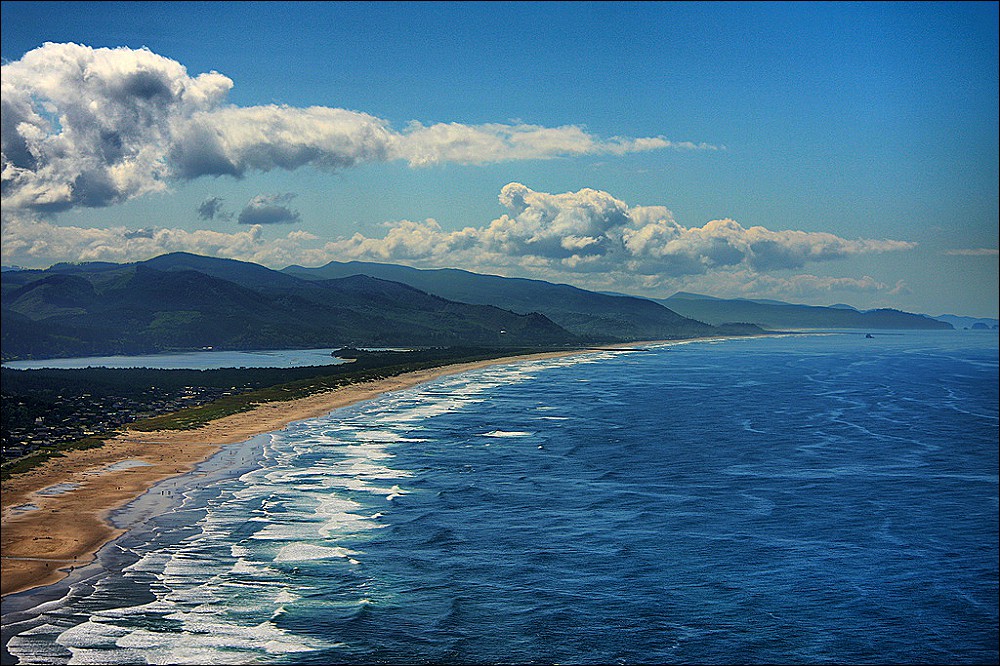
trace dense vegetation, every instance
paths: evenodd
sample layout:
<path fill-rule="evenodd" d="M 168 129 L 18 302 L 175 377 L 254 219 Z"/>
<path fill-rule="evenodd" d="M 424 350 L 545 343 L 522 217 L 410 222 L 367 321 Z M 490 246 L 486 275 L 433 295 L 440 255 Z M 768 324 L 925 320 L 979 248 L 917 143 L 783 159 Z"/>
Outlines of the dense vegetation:
<path fill-rule="evenodd" d="M 311 280 L 337 279 L 359 274 L 400 283 L 446 299 L 467 303 L 493 306 L 519 313 L 538 312 L 580 338 L 592 341 L 626 341 L 683 338 L 716 334 L 712 326 L 681 315 L 649 299 L 593 292 L 564 284 L 555 284 L 539 280 L 484 275 L 457 269 L 422 270 L 405 266 L 364 262 L 331 262 L 319 268 L 287 267 L 282 273 Z"/>
<path fill-rule="evenodd" d="M 577 343 L 577 338 L 539 313 L 518 314 L 492 306 L 458 303 L 401 284 L 357 275 L 336 280 L 312 281 L 290 276 L 254 264 L 180 254 L 133 264 L 62 264 L 43 271 L 5 271 L 2 275 L 2 351 L 4 359 L 152 353 L 206 348 L 239 350 L 337 347 L 342 345 L 373 346 L 526 346 Z"/>

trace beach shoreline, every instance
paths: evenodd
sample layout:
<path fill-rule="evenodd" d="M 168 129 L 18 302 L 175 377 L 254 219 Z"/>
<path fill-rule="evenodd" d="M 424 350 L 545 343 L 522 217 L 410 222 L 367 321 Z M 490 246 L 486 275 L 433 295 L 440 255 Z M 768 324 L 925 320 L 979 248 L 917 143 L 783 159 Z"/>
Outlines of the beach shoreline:
<path fill-rule="evenodd" d="M 447 376 L 497 365 L 591 353 L 597 350 L 572 349 L 453 364 L 350 385 L 290 401 L 264 403 L 247 412 L 227 416 L 192 430 L 142 432 L 128 429 L 99 448 L 71 451 L 2 482 L 2 531 L 0 535 L 2 575 L 2 597 L 56 584 L 94 561 L 99 550 L 128 530 L 112 523 L 111 516 L 117 510 L 147 493 L 157 483 L 189 472 L 226 446 L 282 429 L 295 422 L 322 416 L 330 411 Z"/>
<path fill-rule="evenodd" d="M 127 526 L 116 526 L 111 519 L 114 513 L 145 494 L 157 483 L 189 473 L 225 447 L 282 429 L 295 422 L 320 417 L 334 410 L 448 376 L 492 366 L 609 351 L 632 352 L 649 345 L 667 345 L 760 337 L 756 335 L 644 341 L 516 355 L 444 365 L 371 381 L 360 382 L 292 400 L 265 402 L 248 411 L 227 416 L 190 430 L 139 431 L 127 429 L 98 448 L 71 451 L 2 482 L 2 530 L 0 534 L 1 598 L 43 588 L 65 580 L 70 574 L 94 562 L 99 550 L 128 531 Z"/>

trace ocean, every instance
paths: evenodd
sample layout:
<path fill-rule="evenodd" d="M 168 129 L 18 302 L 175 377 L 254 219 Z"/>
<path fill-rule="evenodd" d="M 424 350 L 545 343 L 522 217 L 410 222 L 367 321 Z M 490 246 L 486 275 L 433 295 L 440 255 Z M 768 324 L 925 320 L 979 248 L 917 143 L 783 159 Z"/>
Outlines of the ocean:
<path fill-rule="evenodd" d="M 840 663 L 998 663 L 998 339 L 995 332 L 877 333 L 872 340 L 857 332 L 659 344 L 637 352 L 604 352 L 489 367 L 392 393 L 226 448 L 192 474 L 162 483 L 114 517 L 130 530 L 64 584 L 4 599 L 5 663 L 149 664 Z"/>

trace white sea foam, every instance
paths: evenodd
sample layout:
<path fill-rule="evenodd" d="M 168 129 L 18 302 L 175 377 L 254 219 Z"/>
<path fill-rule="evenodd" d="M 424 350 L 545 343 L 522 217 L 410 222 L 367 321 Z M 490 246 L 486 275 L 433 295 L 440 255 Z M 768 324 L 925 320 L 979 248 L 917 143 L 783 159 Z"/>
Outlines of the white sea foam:
<path fill-rule="evenodd" d="M 73 663 L 249 663 L 267 654 L 291 654 L 319 647 L 287 633 L 267 621 L 302 599 L 283 582 L 276 564 L 326 560 L 358 566 L 362 554 L 337 543 L 338 538 L 387 525 L 379 520 L 393 501 L 410 492 L 395 481 L 413 477 L 412 471 L 394 468 L 392 447 L 428 441 L 421 430 L 426 420 L 481 404 L 497 386 L 532 379 L 540 370 L 565 364 L 559 360 L 548 363 L 529 363 L 506 366 L 442 380 L 338 411 L 332 416 L 297 423 L 263 440 L 261 468 L 247 471 L 204 505 L 204 517 L 196 524 L 197 533 L 159 551 L 145 553 L 125 571 L 127 577 L 156 576 L 157 582 L 150 588 L 157 600 L 139 605 L 95 612 L 90 622 L 61 638 L 73 653 Z M 490 438 L 530 437 L 534 432 L 499 428 L 481 435 Z M 201 510 L 197 489 L 185 492 L 185 505 Z M 234 544 L 233 533 L 241 534 Z"/>
<path fill-rule="evenodd" d="M 280 591 L 274 598 L 274 602 L 278 604 L 285 604 L 294 602 L 301 598 L 300 596 L 291 592 L 286 588 Z"/>
<path fill-rule="evenodd" d="M 482 433 L 479 435 L 483 437 L 502 438 L 512 438 L 529 437 L 535 434 L 534 432 L 524 431 L 511 431 L 495 430 L 486 433 Z"/>
<path fill-rule="evenodd" d="M 336 466 L 334 473 L 339 476 L 348 476 L 365 480 L 388 479 L 394 479 L 408 476 L 412 476 L 412 473 L 393 469 L 361 459 L 352 459 L 344 461 Z"/>
<path fill-rule="evenodd" d="M 68 648 L 72 655 L 67 664 L 74 665 L 109 666 L 120 664 L 153 663 L 157 662 L 146 662 L 144 654 L 138 650 L 79 648 Z"/>
<path fill-rule="evenodd" d="M 245 575 L 265 573 L 273 573 L 274 570 L 255 562 L 241 558 L 236 561 L 236 562 L 231 569 L 231 573 Z"/>
<path fill-rule="evenodd" d="M 249 539 L 261 541 L 296 541 L 311 538 L 316 535 L 317 530 L 314 525 L 307 523 L 296 523 L 294 524 L 272 524 L 253 534 Z"/>
<path fill-rule="evenodd" d="M 274 562 L 306 561 L 328 559 L 346 559 L 350 556 L 359 554 L 347 548 L 337 546 L 333 547 L 304 543 L 294 543 L 281 548 L 275 558 Z"/>
<path fill-rule="evenodd" d="M 246 663 L 254 660 L 252 655 L 261 653 L 278 654 L 298 653 L 315 650 L 320 645 L 308 643 L 276 627 L 270 620 L 253 626 L 243 626 L 216 621 L 211 621 L 188 614 L 176 618 L 184 623 L 185 632 L 156 632 L 143 629 L 134 631 L 118 640 L 119 647 L 141 649 L 150 663 L 168 664 Z"/>
<path fill-rule="evenodd" d="M 64 631 L 58 636 L 56 643 L 65 647 L 101 647 L 112 648 L 116 646 L 116 641 L 129 633 L 129 629 L 106 622 L 90 619 Z"/>
<path fill-rule="evenodd" d="M 100 611 L 96 617 L 103 619 L 116 619 L 139 615 L 154 616 L 166 616 L 176 611 L 177 607 L 176 603 L 161 598 L 154 601 L 144 604 L 111 608 Z"/>
<path fill-rule="evenodd" d="M 343 444 L 341 451 L 350 459 L 385 460 L 393 458 L 395 456 L 387 450 L 384 444 L 377 444 L 361 442 L 348 442 Z"/>
<path fill-rule="evenodd" d="M 398 441 L 398 434 L 394 432 L 386 430 L 379 430 L 369 429 L 360 434 L 359 438 L 370 442 L 387 443 L 393 443 Z"/>
<path fill-rule="evenodd" d="M 139 560 L 123 569 L 125 573 L 135 572 L 150 573 L 158 573 L 162 571 L 164 565 L 172 556 L 170 552 L 164 551 L 150 551 L 142 556 Z"/>

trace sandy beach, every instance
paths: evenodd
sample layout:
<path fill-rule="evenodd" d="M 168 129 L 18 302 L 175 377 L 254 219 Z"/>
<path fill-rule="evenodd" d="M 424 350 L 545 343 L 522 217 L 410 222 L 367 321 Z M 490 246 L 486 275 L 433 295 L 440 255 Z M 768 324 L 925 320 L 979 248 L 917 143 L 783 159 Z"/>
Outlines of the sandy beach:
<path fill-rule="evenodd" d="M 135 499 L 161 480 L 188 472 L 224 445 L 244 441 L 256 435 L 279 430 L 293 422 L 321 416 L 335 409 L 376 397 L 383 393 L 405 389 L 440 377 L 499 364 L 558 357 L 583 352 L 578 350 L 493 359 L 470 363 L 455 364 L 357 384 L 292 401 L 264 403 L 251 411 L 228 416 L 194 430 L 143 432 L 128 430 L 96 449 L 72 451 L 2 483 L 2 595 L 6 595 L 54 583 L 68 575 L 71 570 L 89 563 L 102 546 L 124 532 L 109 522 L 111 512 Z"/>

